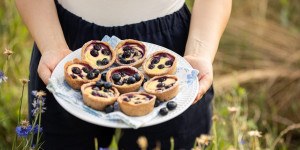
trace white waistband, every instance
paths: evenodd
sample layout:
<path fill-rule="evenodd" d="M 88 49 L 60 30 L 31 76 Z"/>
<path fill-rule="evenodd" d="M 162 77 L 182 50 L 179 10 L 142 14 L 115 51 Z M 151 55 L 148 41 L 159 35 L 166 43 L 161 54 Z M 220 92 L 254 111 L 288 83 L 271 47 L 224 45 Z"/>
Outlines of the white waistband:
<path fill-rule="evenodd" d="M 184 4 L 185 0 L 58 0 L 59 3 L 66 9 L 72 13 L 83 18 L 84 20 L 103 26 L 120 26 L 128 24 L 138 23 L 142 21 L 146 21 L 171 14 L 179 10 Z"/>

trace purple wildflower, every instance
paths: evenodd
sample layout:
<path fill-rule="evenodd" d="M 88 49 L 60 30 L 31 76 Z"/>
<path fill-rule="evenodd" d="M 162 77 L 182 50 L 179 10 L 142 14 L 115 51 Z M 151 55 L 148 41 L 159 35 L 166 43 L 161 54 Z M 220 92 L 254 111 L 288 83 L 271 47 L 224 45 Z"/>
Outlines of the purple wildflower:
<path fill-rule="evenodd" d="M 39 127 L 39 125 L 36 125 L 33 130 L 32 132 L 35 134 L 38 133 Z M 40 134 L 43 130 L 42 126 L 41 128 L 40 126 L 40 132 L 39 130 Z"/>
<path fill-rule="evenodd" d="M 114 149 L 104 148 L 100 147 L 99 150 L 112 150 Z"/>
<path fill-rule="evenodd" d="M 4 74 L 0 69 L 0 83 L 5 82 L 6 82 L 7 78 L 8 77 L 4 76 Z"/>
<path fill-rule="evenodd" d="M 240 142 L 243 146 L 245 144 L 245 140 L 241 140 Z"/>
<path fill-rule="evenodd" d="M 44 105 L 45 105 L 45 99 L 47 98 L 43 97 L 44 95 L 45 97 L 46 93 L 42 91 L 37 92 L 39 91 L 32 91 L 32 95 L 35 96 L 35 97 L 32 104 L 33 105 L 32 114 L 34 116 L 40 113 L 41 111 L 41 113 L 45 112 L 46 108 Z"/>
<path fill-rule="evenodd" d="M 18 136 L 21 137 L 26 137 L 30 132 L 32 128 L 32 126 L 30 125 L 26 127 L 24 127 L 20 126 L 16 127 L 16 131 Z"/>

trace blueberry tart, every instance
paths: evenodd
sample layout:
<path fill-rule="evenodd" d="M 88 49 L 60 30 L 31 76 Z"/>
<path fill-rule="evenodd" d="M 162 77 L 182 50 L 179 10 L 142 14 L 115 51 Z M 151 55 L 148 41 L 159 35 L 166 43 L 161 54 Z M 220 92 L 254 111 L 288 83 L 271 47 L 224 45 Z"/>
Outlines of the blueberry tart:
<path fill-rule="evenodd" d="M 95 68 L 101 70 L 103 70 L 107 68 L 113 64 L 116 58 L 114 50 L 113 50 L 107 42 L 97 41 L 92 40 L 84 44 L 81 51 L 81 55 L 82 59 L 87 61 Z"/>
<path fill-rule="evenodd" d="M 150 55 L 150 57 L 146 59 L 143 65 L 143 68 L 146 74 L 151 77 L 155 76 L 164 75 L 174 75 L 176 70 L 177 60 L 177 58 L 172 54 L 166 51 L 158 51 L 154 53 Z"/>
<path fill-rule="evenodd" d="M 90 82 L 99 80 L 100 78 L 100 71 L 92 68 L 87 61 L 81 61 L 77 58 L 72 61 L 67 62 L 64 67 L 64 71 L 65 77 L 66 82 L 74 89 L 81 89 L 79 88 L 83 85 L 82 84 Z"/>
<path fill-rule="evenodd" d="M 148 114 L 153 110 L 155 102 L 156 97 L 155 95 L 151 95 L 143 92 L 133 92 L 129 93 L 123 94 L 117 99 L 119 105 L 122 112 L 129 116 L 143 116 Z"/>
<path fill-rule="evenodd" d="M 112 68 L 107 72 L 106 76 L 106 80 L 110 82 L 112 82 L 113 86 L 117 88 L 120 93 L 134 92 L 139 90 L 140 87 L 144 79 L 144 75 L 137 69 L 133 67 L 129 66 L 121 66 L 113 68 Z"/>
<path fill-rule="evenodd" d="M 147 51 L 146 47 L 142 42 L 130 39 L 129 39 L 121 41 L 115 48 L 116 54 L 116 63 L 121 66 L 132 66 L 137 68 L 141 66 L 146 57 L 146 53 Z"/>
<path fill-rule="evenodd" d="M 112 84 L 108 82 L 98 81 L 97 82 L 93 82 L 85 84 L 81 86 L 81 91 L 83 96 L 83 100 L 84 104 L 96 110 L 104 111 L 107 106 L 113 105 L 119 96 L 119 93 L 117 89 L 113 87 L 112 88 Z"/>
<path fill-rule="evenodd" d="M 164 75 L 162 76 L 156 76 L 152 78 L 143 85 L 144 89 L 147 93 L 155 95 L 160 101 L 168 101 L 173 98 L 178 94 L 179 88 L 179 82 L 178 78 L 174 75 Z"/>

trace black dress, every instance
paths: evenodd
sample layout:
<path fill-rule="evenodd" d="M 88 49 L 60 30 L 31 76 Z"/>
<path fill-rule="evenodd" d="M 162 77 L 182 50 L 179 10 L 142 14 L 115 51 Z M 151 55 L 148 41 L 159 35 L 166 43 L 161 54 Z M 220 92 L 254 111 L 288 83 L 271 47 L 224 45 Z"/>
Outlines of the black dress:
<path fill-rule="evenodd" d="M 61 5 L 56 2 L 57 11 L 67 44 L 71 50 L 75 50 L 79 48 L 86 42 L 92 40 L 101 40 L 104 35 L 114 35 L 122 39 L 134 39 L 148 42 L 163 46 L 174 51 L 180 55 L 183 56 L 188 35 L 190 19 L 190 13 L 185 4 L 179 11 L 172 14 L 152 20 L 146 21 L 140 23 L 114 27 L 104 27 L 88 22 L 66 10 Z M 94 138 L 97 137 L 99 142 L 99 146 L 106 147 L 110 144 L 114 132 L 114 128 L 108 128 L 95 125 L 85 122 L 71 115 L 60 106 L 54 98 L 52 94 L 48 92 L 44 84 L 38 75 L 37 70 L 41 55 L 36 45 L 34 45 L 31 58 L 30 67 L 29 98 L 29 115 L 31 113 L 33 96 L 31 94 L 31 90 L 42 90 L 47 91 L 46 104 L 47 110 L 42 115 L 42 126 L 44 130 L 42 135 L 43 147 L 45 149 L 81 150 L 94 149 Z M 160 141 L 162 149 L 170 149 L 170 137 L 173 137 L 175 141 L 175 149 L 191 149 L 197 136 L 201 134 L 208 134 L 210 130 L 213 107 L 212 108 L 213 88 L 211 87 L 205 95 L 195 104 L 190 107 L 182 114 L 171 120 L 161 124 L 149 127 L 141 128 L 136 130 L 132 129 L 126 129 L 122 130 L 122 135 L 118 144 L 119 148 L 129 150 L 139 149 L 136 143 L 138 137 L 143 135 L 147 137 L 148 141 L 148 149 L 154 149 L 156 141 Z"/>

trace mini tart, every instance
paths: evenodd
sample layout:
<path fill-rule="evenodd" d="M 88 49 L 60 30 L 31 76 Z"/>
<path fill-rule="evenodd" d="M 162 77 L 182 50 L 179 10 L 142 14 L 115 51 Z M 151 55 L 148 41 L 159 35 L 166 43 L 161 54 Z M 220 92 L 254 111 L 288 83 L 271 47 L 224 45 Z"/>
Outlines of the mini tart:
<path fill-rule="evenodd" d="M 129 39 L 121 41 L 115 48 L 116 54 L 116 63 L 121 66 L 132 66 L 137 68 L 141 66 L 146 57 L 147 50 L 145 45 L 141 42 L 136 40 Z"/>
<path fill-rule="evenodd" d="M 93 40 L 84 44 L 81 50 L 81 56 L 83 60 L 85 60 L 90 63 L 90 65 L 97 69 L 102 70 L 103 70 L 111 66 L 114 62 L 116 58 L 115 53 L 115 52 L 107 42 Z"/>
<path fill-rule="evenodd" d="M 143 85 L 144 90 L 148 93 L 155 95 L 161 101 L 168 101 L 173 98 L 178 94 L 179 88 L 179 82 L 178 78 L 174 75 L 164 75 L 162 76 L 157 76 L 152 78 Z"/>
<path fill-rule="evenodd" d="M 117 100 L 119 105 L 122 112 L 129 116 L 143 116 L 148 114 L 153 110 L 155 102 L 156 97 L 155 95 L 151 95 L 144 92 L 133 92 L 129 93 L 123 94 Z"/>
<path fill-rule="evenodd" d="M 134 92 L 138 91 L 144 79 L 144 75 L 137 69 L 133 67 L 129 66 L 121 66 L 113 68 L 112 68 L 108 71 L 106 75 L 106 79 L 107 81 L 112 83 L 114 87 L 116 87 L 120 93 L 123 93 Z M 115 76 L 118 75 L 120 79 L 118 80 L 114 80 L 116 79 L 112 76 Z M 132 78 L 134 78 L 135 82 L 133 82 Z M 135 77 L 138 76 L 139 76 L 139 78 Z M 117 75 L 114 75 L 115 74 Z M 132 79 L 129 79 L 130 78 Z"/>
<path fill-rule="evenodd" d="M 120 95 L 117 89 L 113 87 L 110 89 L 105 89 L 104 87 L 100 87 L 100 88 L 96 86 L 96 82 L 90 82 L 92 83 L 88 83 L 81 86 L 81 91 L 83 96 L 83 100 L 84 104 L 94 109 L 102 111 L 106 109 L 105 108 L 106 106 L 114 104 L 114 103 Z"/>
<path fill-rule="evenodd" d="M 99 73 L 94 73 L 95 69 L 92 68 L 87 61 L 81 61 L 77 58 L 72 61 L 67 62 L 64 67 L 64 71 L 65 77 L 66 82 L 74 89 L 78 89 L 79 90 L 84 83 L 86 83 L 99 80 L 101 76 L 100 75 Z"/>
<path fill-rule="evenodd" d="M 151 77 L 155 76 L 164 75 L 174 75 L 176 71 L 177 59 L 174 55 L 166 51 L 158 51 L 150 55 L 150 57 L 146 59 L 143 65 L 143 69 L 147 75 Z"/>

